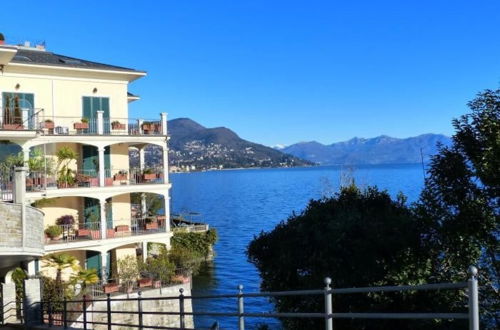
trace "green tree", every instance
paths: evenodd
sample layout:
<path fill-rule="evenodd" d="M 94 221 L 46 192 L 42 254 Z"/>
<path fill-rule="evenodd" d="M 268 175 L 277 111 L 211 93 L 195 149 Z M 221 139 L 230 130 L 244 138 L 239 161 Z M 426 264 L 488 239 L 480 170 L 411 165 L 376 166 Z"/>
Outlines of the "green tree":
<path fill-rule="evenodd" d="M 467 266 L 473 264 L 480 266 L 480 297 L 484 326 L 496 328 L 500 326 L 500 305 L 498 297 L 500 264 L 499 259 L 500 248 L 498 242 L 500 235 L 499 225 L 500 213 L 500 89 L 484 91 L 468 104 L 472 112 L 452 121 L 456 131 L 450 147 L 442 147 L 439 153 L 432 160 L 424 189 L 416 206 L 416 213 L 420 220 L 424 248 L 430 255 L 429 271 L 437 281 L 450 281 L 463 279 Z"/>
<path fill-rule="evenodd" d="M 372 187 L 362 190 L 350 184 L 332 197 L 319 200 L 313 200 L 301 214 L 294 214 L 285 222 L 279 224 L 270 232 L 262 233 L 251 242 L 248 248 L 248 254 L 251 262 L 255 264 L 261 273 L 263 290 L 280 291 L 303 289 L 317 289 L 323 286 L 324 277 L 332 277 L 334 287 L 353 287 L 408 284 L 418 284 L 422 283 L 421 258 L 417 253 L 420 239 L 417 223 L 403 196 L 393 201 L 388 193 Z M 339 295 L 333 300 L 335 312 L 341 312 L 412 311 L 410 310 L 431 311 L 433 307 L 419 302 L 414 293 L 397 294 Z M 425 322 L 401 320 L 335 320 L 335 328 L 346 329 L 432 328 L 432 324 Z M 273 300 L 279 312 L 317 312 L 323 310 L 323 297 L 305 297 L 283 297 Z M 283 323 L 287 329 L 321 328 L 325 321 L 321 319 L 283 319 Z"/>
<path fill-rule="evenodd" d="M 57 287 L 58 296 L 62 299 L 64 290 L 63 285 L 62 277 L 62 273 L 64 270 L 71 269 L 74 271 L 79 271 L 80 267 L 79 268 L 78 260 L 73 256 L 69 254 L 65 253 L 59 254 L 50 254 L 44 257 L 44 261 L 45 261 L 48 267 L 53 267 L 56 271 L 56 276 L 55 283 Z"/>
<path fill-rule="evenodd" d="M 82 294 L 87 294 L 87 289 L 89 285 L 95 284 L 100 281 L 99 280 L 99 276 L 97 274 L 97 270 L 93 268 L 92 269 L 80 270 L 76 275 L 72 277 L 71 281 L 73 285 L 79 283 L 81 284 L 82 288 Z"/>

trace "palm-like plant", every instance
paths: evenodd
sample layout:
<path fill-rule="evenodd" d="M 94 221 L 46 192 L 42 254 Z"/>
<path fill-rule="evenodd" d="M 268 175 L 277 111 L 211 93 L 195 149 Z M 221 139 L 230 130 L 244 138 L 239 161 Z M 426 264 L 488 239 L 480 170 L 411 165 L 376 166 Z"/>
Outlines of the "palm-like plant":
<path fill-rule="evenodd" d="M 74 150 L 69 147 L 65 146 L 60 148 L 57 152 L 58 164 L 59 171 L 58 172 L 58 180 L 60 184 L 67 185 L 73 185 L 75 181 L 75 174 L 73 170 L 69 166 L 70 162 L 77 159 L 78 155 Z"/>
<path fill-rule="evenodd" d="M 81 283 L 82 287 L 82 294 L 86 294 L 87 289 L 88 285 L 91 285 L 96 283 L 99 281 L 99 277 L 96 269 L 87 269 L 85 270 L 80 270 L 77 275 L 76 275 L 72 278 L 72 282 L 76 284 L 77 283 Z"/>
<path fill-rule="evenodd" d="M 51 254 L 44 257 L 44 261 L 45 261 L 48 267 L 55 268 L 56 272 L 56 284 L 59 290 L 60 296 L 61 297 L 63 292 L 62 287 L 62 271 L 67 269 L 71 269 L 75 271 L 79 271 L 80 267 L 77 258 L 71 255 L 64 253 L 59 254 Z"/>

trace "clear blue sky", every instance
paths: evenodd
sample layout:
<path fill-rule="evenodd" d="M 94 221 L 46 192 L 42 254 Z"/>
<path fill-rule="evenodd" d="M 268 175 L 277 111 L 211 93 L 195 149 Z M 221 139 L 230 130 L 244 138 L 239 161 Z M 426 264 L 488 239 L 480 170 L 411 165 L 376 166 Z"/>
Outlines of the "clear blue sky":
<path fill-rule="evenodd" d="M 429 132 L 452 134 L 451 119 L 467 112 L 465 103 L 483 88 L 498 88 L 500 79 L 500 1 L 332 1 L 206 1 L 3 1 L 0 13 L 0 30 L 10 42 L 46 40 L 49 50 L 62 54 L 145 70 L 150 74 L 130 86 L 130 91 L 141 96 L 142 100 L 131 104 L 131 116 L 145 115 L 155 117 L 161 111 L 169 111 L 170 118 L 189 117 L 208 127 L 225 126 L 235 130 L 242 138 L 269 145 L 312 140 L 329 143 L 355 137 L 371 137 L 383 134 L 399 137 L 406 137 Z"/>

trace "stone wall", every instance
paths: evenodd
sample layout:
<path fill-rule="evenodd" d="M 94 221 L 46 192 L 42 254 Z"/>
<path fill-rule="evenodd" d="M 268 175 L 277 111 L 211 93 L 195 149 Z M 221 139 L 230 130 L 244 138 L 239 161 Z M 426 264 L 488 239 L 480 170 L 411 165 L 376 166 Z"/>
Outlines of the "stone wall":
<path fill-rule="evenodd" d="M 0 203 L 0 217 L 2 225 L 2 230 L 0 230 L 0 248 L 5 247 L 22 247 L 22 227 L 21 210 L 21 206 L 17 204 Z"/>
<path fill-rule="evenodd" d="M 26 211 L 25 218 L 25 243 L 23 247 L 23 233 L 21 204 L 5 203 L 0 203 L 0 217 L 2 228 L 0 231 L 0 250 L 3 248 L 25 248 L 43 251 L 43 213 L 39 210 L 29 206 L 24 207 Z"/>
<path fill-rule="evenodd" d="M 141 298 L 160 297 L 179 297 L 179 289 L 183 287 L 185 296 L 191 296 L 191 283 L 166 287 L 159 289 L 149 289 L 142 292 Z M 170 300 L 145 300 L 141 302 L 143 311 L 158 312 L 179 312 L 179 299 L 172 299 Z M 160 326 L 178 328 L 180 327 L 180 315 L 159 315 L 143 314 L 143 326 Z M 107 322 L 107 317 L 106 313 L 92 313 L 92 311 L 107 311 L 107 301 L 97 301 L 87 308 L 87 320 L 97 322 Z M 130 293 L 129 298 L 136 300 L 118 301 L 112 301 L 111 306 L 111 311 L 138 311 L 138 293 Z M 112 322 L 125 324 L 138 325 L 138 314 L 131 314 L 121 313 L 119 314 L 112 314 Z M 185 316 L 185 324 L 186 328 L 194 328 L 193 319 L 191 315 Z M 185 312 L 192 313 L 192 305 L 190 299 L 185 299 Z M 107 329 L 107 325 L 90 325 L 87 329 Z M 125 326 L 113 326 L 112 329 L 116 330 L 129 329 L 133 328 Z M 113 299 L 126 299 L 128 295 L 119 295 L 111 297 Z M 71 327 L 75 328 L 83 328 L 83 324 L 74 322 Z M 83 322 L 83 313 L 77 320 Z"/>

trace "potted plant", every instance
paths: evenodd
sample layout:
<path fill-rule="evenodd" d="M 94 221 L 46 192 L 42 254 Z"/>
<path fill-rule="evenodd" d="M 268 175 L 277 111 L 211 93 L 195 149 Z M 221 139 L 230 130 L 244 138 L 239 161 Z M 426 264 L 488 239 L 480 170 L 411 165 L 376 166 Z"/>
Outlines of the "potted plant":
<path fill-rule="evenodd" d="M 136 257 L 131 255 L 129 255 L 123 258 L 122 258 L 117 261 L 117 271 L 120 282 L 126 289 L 127 293 L 132 292 L 134 283 L 136 282 L 140 275 L 139 270 L 138 263 Z"/>
<path fill-rule="evenodd" d="M 89 128 L 89 122 L 88 118 L 84 118 L 86 117 L 82 118 L 81 117 L 81 122 L 77 123 L 74 123 L 74 129 L 78 130 L 87 129 Z"/>
<path fill-rule="evenodd" d="M 155 125 L 152 122 L 146 121 L 142 123 L 142 129 L 145 131 L 152 131 L 155 129 Z"/>
<path fill-rule="evenodd" d="M 153 171 L 153 170 L 148 168 L 143 170 L 143 180 L 147 181 L 156 179 L 156 175 Z"/>
<path fill-rule="evenodd" d="M 54 123 L 51 119 L 48 119 L 44 120 L 43 124 L 43 128 L 48 129 L 54 129 Z"/>
<path fill-rule="evenodd" d="M 127 180 L 127 176 L 128 172 L 124 170 L 120 170 L 119 172 L 115 174 L 113 178 L 115 182 L 116 181 L 123 181 Z"/>
<path fill-rule="evenodd" d="M 147 230 L 151 230 L 158 229 L 158 223 L 156 219 L 156 218 L 151 217 L 147 217 L 145 223 L 145 229 Z"/>
<path fill-rule="evenodd" d="M 61 227 L 57 225 L 50 225 L 52 226 L 48 226 L 45 230 L 45 234 L 52 240 L 60 240 L 62 236 L 63 231 Z"/>
<path fill-rule="evenodd" d="M 123 124 L 118 121 L 113 121 L 111 124 L 113 130 L 125 130 L 125 124 Z"/>

